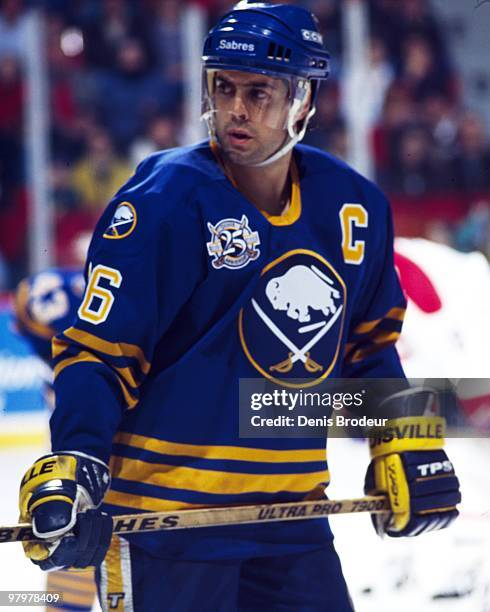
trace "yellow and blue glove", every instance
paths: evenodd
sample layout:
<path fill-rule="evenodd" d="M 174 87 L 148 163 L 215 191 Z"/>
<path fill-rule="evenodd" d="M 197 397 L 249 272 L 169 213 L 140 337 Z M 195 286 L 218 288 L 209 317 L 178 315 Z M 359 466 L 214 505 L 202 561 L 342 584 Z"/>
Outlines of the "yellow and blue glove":
<path fill-rule="evenodd" d="M 374 431 L 370 436 L 370 453 L 372 459 L 367 471 L 365 482 L 365 493 L 370 495 L 387 494 L 391 505 L 391 515 L 382 514 L 372 515 L 373 523 L 379 535 L 387 534 L 392 537 L 413 536 L 429 531 L 443 529 L 450 525 L 458 515 L 457 505 L 461 500 L 459 485 L 453 466 L 443 449 L 445 428 L 445 420 L 437 416 L 398 417 L 387 421 L 385 426 Z"/>
<path fill-rule="evenodd" d="M 33 533 L 39 541 L 23 543 L 26 556 L 42 569 L 46 571 L 70 567 L 81 568 L 99 565 L 103 560 L 110 544 L 112 533 L 112 518 L 98 509 L 110 484 L 110 476 L 108 466 L 97 458 L 74 451 L 55 453 L 44 456 L 37 460 L 25 474 L 21 482 L 19 502 L 21 522 L 32 522 Z"/>

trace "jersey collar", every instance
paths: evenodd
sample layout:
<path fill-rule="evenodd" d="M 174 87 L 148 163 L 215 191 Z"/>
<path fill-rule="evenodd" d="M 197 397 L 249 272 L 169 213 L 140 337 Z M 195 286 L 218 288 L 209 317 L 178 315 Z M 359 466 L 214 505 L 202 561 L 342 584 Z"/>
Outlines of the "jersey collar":
<path fill-rule="evenodd" d="M 291 179 L 291 191 L 289 205 L 280 215 L 272 215 L 263 210 L 257 209 L 273 226 L 286 226 L 294 224 L 300 218 L 302 207 L 299 174 L 295 158 L 293 153 L 290 169 Z M 219 166 L 234 188 L 238 190 L 238 187 L 234 178 L 220 153 L 219 148 L 216 142 L 211 139 L 210 146 L 213 153 Z"/>

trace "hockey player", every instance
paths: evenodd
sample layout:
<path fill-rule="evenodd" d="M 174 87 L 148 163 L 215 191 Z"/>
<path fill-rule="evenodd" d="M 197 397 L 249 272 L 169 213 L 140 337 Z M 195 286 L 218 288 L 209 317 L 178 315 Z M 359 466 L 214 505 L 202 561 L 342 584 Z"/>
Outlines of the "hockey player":
<path fill-rule="evenodd" d="M 53 336 L 60 333 L 69 326 L 75 317 L 84 292 L 85 284 L 82 271 L 73 269 L 50 269 L 31 276 L 20 282 L 16 291 L 14 303 L 14 314 L 17 331 L 27 340 L 37 355 L 49 365 L 51 358 L 51 341 Z M 49 573 L 47 577 L 47 590 L 64 594 L 62 600 L 59 604 L 51 603 L 49 609 L 91 611 L 96 594 L 93 570 L 80 571 L 74 572 L 61 571 Z M 54 406 L 51 380 L 47 380 L 45 386 L 45 396 L 48 407 L 52 410 Z"/>
<path fill-rule="evenodd" d="M 323 439 L 244 439 L 238 435 L 238 394 L 240 378 L 261 378 L 292 388 L 303 378 L 312 387 L 329 377 L 404 377 L 394 345 L 400 332 L 405 304 L 393 266 L 391 221 L 388 203 L 375 186 L 330 156 L 299 144 L 312 114 L 320 81 L 328 77 L 328 58 L 314 17 L 301 7 L 240 3 L 211 30 L 205 41 L 203 59 L 203 115 L 209 125 L 210 142 L 154 155 L 141 163 L 133 177 L 119 190 L 96 226 L 87 261 L 87 288 L 75 322 L 53 341 L 56 406 L 51 422 L 52 454 L 39 459 L 23 478 L 20 495 L 21 519 L 31 519 L 40 543 L 25 545 L 26 555 L 43 568 L 96 565 L 101 605 L 112 610 L 217 611 L 279 609 L 346 612 L 352 608 L 327 519 L 137 534 L 114 539 L 106 555 L 112 529 L 107 514 L 300 500 L 329 477 Z M 442 448 L 442 424 L 436 438 L 428 437 L 426 416 L 407 417 L 418 427 L 406 428 L 404 407 L 412 402 L 401 396 L 387 402 L 401 412 L 388 433 L 374 440 L 367 490 L 387 491 L 393 499 L 393 514 L 376 524 L 379 531 L 398 537 L 448 525 L 457 514 L 458 482 Z M 447 470 L 418 473 L 417 466 L 443 464 Z"/>

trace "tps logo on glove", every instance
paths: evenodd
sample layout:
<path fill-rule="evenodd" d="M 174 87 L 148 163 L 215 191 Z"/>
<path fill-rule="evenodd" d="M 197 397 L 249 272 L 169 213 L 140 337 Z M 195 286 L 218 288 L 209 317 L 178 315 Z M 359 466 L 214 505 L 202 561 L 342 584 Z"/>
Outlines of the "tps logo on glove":
<path fill-rule="evenodd" d="M 461 500 L 458 480 L 451 462 L 442 448 L 444 441 L 443 437 L 445 423 L 441 417 L 403 417 L 389 421 L 385 429 L 374 432 L 370 450 L 372 459 L 365 479 L 365 493 L 374 495 L 387 492 L 390 501 L 392 512 L 390 516 L 373 515 L 373 522 L 378 533 L 393 537 L 406 536 L 414 536 L 427 531 L 443 529 L 455 520 L 458 515 L 457 505 Z M 420 434 L 425 431 L 426 437 Z"/>
<path fill-rule="evenodd" d="M 442 462 L 435 462 L 427 464 L 418 465 L 417 468 L 423 478 L 429 475 L 434 475 L 440 472 L 444 472 L 449 473 L 454 471 L 453 465 L 450 460 L 446 460 Z"/>

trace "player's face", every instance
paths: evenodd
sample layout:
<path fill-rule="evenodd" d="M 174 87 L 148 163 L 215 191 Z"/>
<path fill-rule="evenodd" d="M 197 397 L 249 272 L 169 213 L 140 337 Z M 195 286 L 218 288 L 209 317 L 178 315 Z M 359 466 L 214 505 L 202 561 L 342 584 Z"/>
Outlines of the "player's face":
<path fill-rule="evenodd" d="M 269 157 L 283 145 L 287 137 L 286 124 L 290 105 L 289 100 L 289 87 L 287 81 L 264 75 L 237 71 L 217 71 L 214 76 L 213 91 L 213 103 L 216 111 L 214 117 L 216 133 L 223 153 L 231 162 L 242 165 L 258 163 Z"/>

